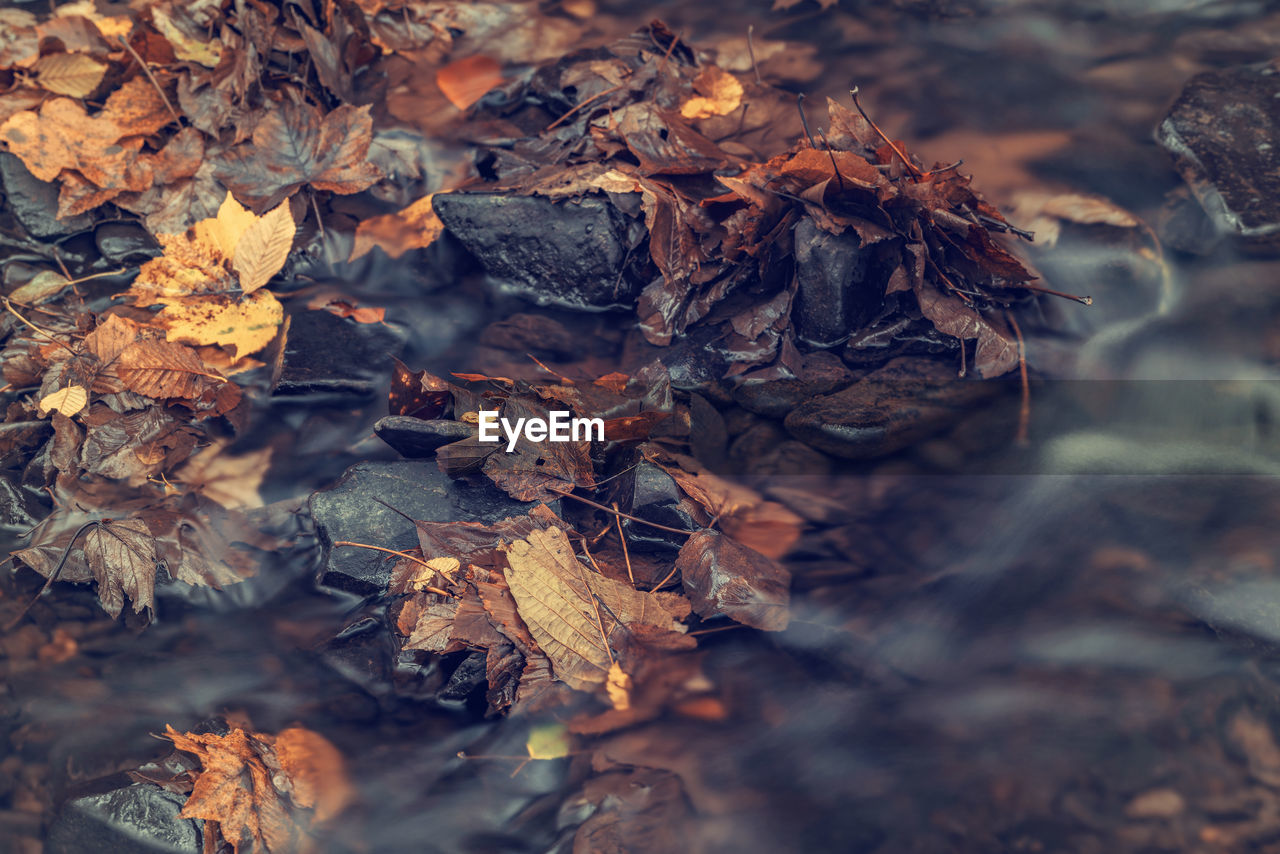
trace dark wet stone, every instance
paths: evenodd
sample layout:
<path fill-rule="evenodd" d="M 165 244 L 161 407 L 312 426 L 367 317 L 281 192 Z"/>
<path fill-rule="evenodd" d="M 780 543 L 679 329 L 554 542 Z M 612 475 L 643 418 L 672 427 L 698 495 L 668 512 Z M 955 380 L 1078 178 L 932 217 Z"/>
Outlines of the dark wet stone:
<path fill-rule="evenodd" d="M 474 651 L 463 659 L 437 694 L 438 699 L 445 702 L 464 702 L 487 682 L 486 653 L 482 651 Z"/>
<path fill-rule="evenodd" d="M 109 222 L 98 225 L 94 232 L 95 245 L 104 258 L 121 263 L 140 263 L 161 254 L 161 248 L 142 226 L 135 223 Z"/>
<path fill-rule="evenodd" d="M 186 798 L 149 783 L 132 783 L 109 791 L 72 798 L 62 805 L 49 830 L 45 846 L 45 854 L 80 854 L 91 851 L 112 852 L 116 854 L 200 854 L 202 847 L 202 822 L 178 817 Z"/>
<path fill-rule="evenodd" d="M 322 653 L 326 662 L 345 678 L 376 694 L 391 685 L 393 675 L 396 649 L 389 626 L 381 616 L 368 615 L 361 617 L 350 623 L 325 645 Z"/>
<path fill-rule="evenodd" d="M 791 438 L 777 422 L 768 422 L 755 425 L 736 438 L 729 451 L 727 472 L 732 474 L 771 475 L 800 474 L 826 474 L 833 468 L 831 459 L 808 445 Z"/>
<path fill-rule="evenodd" d="M 1163 246 L 1196 255 L 1208 255 L 1222 242 L 1222 235 L 1208 215 L 1184 186 L 1168 194 L 1157 220 L 1156 229 Z"/>
<path fill-rule="evenodd" d="M 404 457 L 412 459 L 432 457 L 439 447 L 475 435 L 475 427 L 466 423 L 444 419 L 427 420 L 405 416 L 388 416 L 379 420 L 374 427 L 375 434 Z"/>
<path fill-rule="evenodd" d="M 956 368 L 951 364 L 923 358 L 904 357 L 896 359 L 840 392 L 817 398 L 799 407 L 786 418 L 785 426 L 794 437 L 826 453 L 852 459 L 874 458 L 895 452 L 958 422 L 974 404 L 997 393 L 1004 385 L 997 381 L 963 380 L 956 378 Z"/>
<path fill-rule="evenodd" d="M 540 352 L 571 358 L 579 355 L 583 349 L 583 342 L 580 336 L 575 334 L 555 319 L 541 315 L 521 313 L 490 324 L 480 333 L 479 343 L 493 348 L 521 353 Z"/>
<path fill-rule="evenodd" d="M 0 475 L 0 526 L 28 529 L 36 525 L 48 511 L 36 495 L 23 488 L 19 481 L 20 473 L 14 472 L 5 472 Z"/>
<path fill-rule="evenodd" d="M 659 349 L 657 356 L 668 371 L 671 387 L 680 390 L 700 393 L 714 402 L 728 402 L 727 393 L 721 380 L 730 364 L 716 344 L 722 333 L 713 326 L 703 325 L 694 328 L 686 336 L 675 341 L 668 347 Z"/>
<path fill-rule="evenodd" d="M 1280 251 L 1280 60 L 1197 74 L 1187 85 L 1157 130 L 1157 141 L 1173 156 L 1176 166 L 1203 208 L 1221 231 L 1238 236 L 1243 247 L 1270 252 Z"/>
<path fill-rule="evenodd" d="M 749 380 L 740 384 L 733 392 L 734 400 L 746 410 L 773 418 L 783 418 L 798 405 L 816 396 L 827 394 L 852 382 L 855 376 L 836 355 L 823 351 L 819 351 L 806 355 L 800 377 L 780 380 Z"/>
<path fill-rule="evenodd" d="M 33 176 L 18 157 L 8 152 L 0 152 L 0 177 L 3 181 L 5 201 L 17 219 L 32 237 L 43 239 L 65 236 L 91 227 L 95 218 L 89 214 L 82 214 L 65 219 L 58 219 L 56 215 L 59 191 L 57 184 L 43 182 Z"/>
<path fill-rule="evenodd" d="M 684 495 L 673 478 L 659 467 L 646 461 L 639 464 L 624 478 L 624 490 L 629 490 L 629 501 L 624 498 L 623 505 L 628 513 L 655 523 L 683 530 L 695 530 L 699 527 L 687 510 Z M 679 550 L 685 538 L 681 535 L 664 531 L 628 520 L 622 520 L 630 549 L 647 552 Z"/>
<path fill-rule="evenodd" d="M 496 280 L 548 302 L 576 308 L 629 304 L 635 295 L 638 283 L 623 273 L 628 257 L 628 224 L 605 198 L 593 196 L 559 202 L 540 196 L 520 196 L 497 193 L 450 193 L 436 195 L 432 205 L 450 233 L 462 243 Z"/>
<path fill-rule="evenodd" d="M 390 357 L 399 353 L 404 343 L 403 334 L 393 327 L 382 324 L 363 324 L 339 317 L 331 312 L 309 310 L 295 313 L 292 317 L 285 352 L 283 369 L 275 395 L 325 394 L 371 395 L 387 375 L 391 364 Z"/>
<path fill-rule="evenodd" d="M 836 235 L 821 229 L 807 216 L 794 229 L 797 289 L 795 305 L 791 317 L 797 337 L 803 342 L 818 347 L 834 346 L 844 340 L 850 330 L 859 328 L 872 318 L 883 300 L 883 284 L 871 279 L 871 253 L 862 250 L 859 237 L 852 230 Z"/>
<path fill-rule="evenodd" d="M 513 500 L 485 479 L 474 483 L 450 479 L 441 472 L 434 461 L 362 462 L 348 469 L 334 486 L 313 494 L 308 503 L 325 553 L 319 580 L 323 585 L 364 595 L 385 591 L 392 563 L 385 554 L 354 547 L 330 547 L 334 541 L 353 541 L 402 551 L 418 547 L 415 525 L 399 513 L 416 520 L 445 522 L 454 521 L 492 522 L 527 512 L 532 505 Z"/>

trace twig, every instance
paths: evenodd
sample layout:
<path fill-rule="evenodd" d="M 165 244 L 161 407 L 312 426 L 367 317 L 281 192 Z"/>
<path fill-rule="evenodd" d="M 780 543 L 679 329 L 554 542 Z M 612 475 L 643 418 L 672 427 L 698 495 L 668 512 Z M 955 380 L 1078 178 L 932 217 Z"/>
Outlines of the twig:
<path fill-rule="evenodd" d="M 858 99 L 859 87 L 855 86 L 849 90 L 856 108 L 865 120 L 870 124 L 872 128 L 900 159 L 916 181 L 923 177 L 923 171 L 909 160 L 907 156 L 875 123 L 861 106 Z"/>
<path fill-rule="evenodd" d="M 21 322 L 39 334 L 62 347 L 74 356 L 77 355 L 71 347 L 44 330 L 36 326 L 25 318 L 14 309 L 8 297 L 3 297 L 5 308 Z"/>
<path fill-rule="evenodd" d="M 629 556 L 628 544 L 621 525 L 621 516 L 615 502 L 613 506 L 618 534 L 620 539 L 629 580 L 632 586 L 635 587 L 635 581 Z"/>
<path fill-rule="evenodd" d="M 1022 283 L 1018 286 L 1028 290 L 1074 301 L 1083 305 L 1091 306 L 1093 302 L 1091 296 L 1078 296 L 1026 283 Z"/>
<path fill-rule="evenodd" d="M 1019 325 L 1011 312 L 1006 311 L 1005 316 L 1015 334 L 1018 347 L 1018 359 L 1021 387 L 1021 399 L 1017 432 L 1015 438 L 1015 443 L 1020 446 L 1026 446 L 1029 442 L 1030 390 L 1025 355 L 1025 343 Z"/>
<path fill-rule="evenodd" d="M 544 132 L 550 131 L 560 125 L 570 117 L 598 99 L 614 93 L 625 88 L 625 84 L 621 84 L 602 91 L 586 99 L 568 111 L 545 128 Z"/>
<path fill-rule="evenodd" d="M 336 541 L 331 544 L 335 547 L 344 546 L 357 547 L 392 554 L 419 564 L 435 572 L 439 571 L 425 561 L 404 552 L 382 547 L 350 541 Z M 426 586 L 421 588 L 429 592 L 456 598 L 453 593 L 431 586 Z"/>
<path fill-rule="evenodd" d="M 759 85 L 763 85 L 761 77 L 758 68 L 754 50 L 753 40 L 754 24 L 748 26 L 747 37 L 747 43 L 749 55 L 756 82 Z"/>
<path fill-rule="evenodd" d="M 4 626 L 2 631 L 6 633 L 12 630 L 26 615 L 29 611 L 51 586 L 57 578 L 68 559 L 76 541 L 87 529 L 101 524 L 97 519 L 84 524 L 75 532 L 65 548 L 58 563 L 47 579 L 44 585 L 16 617 Z"/>
<path fill-rule="evenodd" d="M 658 584 L 651 588 L 650 592 L 654 592 L 659 590 L 669 582 L 678 570 L 678 565 L 677 563 L 663 580 L 658 583 Z"/>
<path fill-rule="evenodd" d="M 133 47 L 128 42 L 126 37 L 122 34 L 117 36 L 117 40 L 132 56 L 138 63 L 140 67 L 155 88 L 173 119 L 181 126 L 181 118 L 172 105 L 150 69 Z"/>
<path fill-rule="evenodd" d="M 842 176 L 840 172 L 831 147 L 824 134 L 820 128 L 819 135 L 822 138 L 833 167 L 840 191 L 843 193 L 845 189 Z"/>
<path fill-rule="evenodd" d="M 654 528 L 690 537 L 694 532 L 679 529 L 659 524 L 616 510 L 604 505 L 574 494 L 570 491 L 557 489 L 552 486 L 547 486 L 546 489 L 564 497 L 571 498 L 605 512 Z"/>
<path fill-rule="evenodd" d="M 322 249 L 325 256 L 326 263 L 332 266 L 333 262 L 330 254 L 325 227 L 319 210 L 315 192 L 313 190 L 310 194 L 310 199 L 313 211 L 317 220 Z"/>
<path fill-rule="evenodd" d="M 810 143 L 811 147 L 816 149 L 816 143 L 810 131 L 803 106 L 805 95 L 801 93 L 797 95 L 797 107 L 804 132 Z"/>

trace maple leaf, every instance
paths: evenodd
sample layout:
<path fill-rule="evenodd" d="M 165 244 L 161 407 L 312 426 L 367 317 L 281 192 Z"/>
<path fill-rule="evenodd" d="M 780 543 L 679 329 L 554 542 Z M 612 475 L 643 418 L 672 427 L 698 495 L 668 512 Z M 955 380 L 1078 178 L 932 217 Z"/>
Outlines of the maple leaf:
<path fill-rule="evenodd" d="M 252 142 L 231 148 L 220 158 L 215 174 L 224 185 L 256 209 L 270 207 L 305 185 L 342 194 L 356 193 L 366 189 L 382 176 L 366 157 L 372 138 L 372 121 L 369 107 L 340 106 L 322 117 L 316 107 L 286 101 L 265 114 L 254 130 Z"/>
<path fill-rule="evenodd" d="M 258 850 L 282 854 L 300 849 L 311 820 L 296 808 L 312 809 L 315 822 L 324 822 L 341 812 L 351 801 L 354 793 L 347 779 L 342 754 L 321 735 L 300 727 L 288 728 L 275 737 L 234 728 L 225 735 L 209 733 L 180 733 L 168 725 L 164 735 L 180 750 L 196 755 L 202 766 L 181 815 L 213 822 L 235 852 Z"/>

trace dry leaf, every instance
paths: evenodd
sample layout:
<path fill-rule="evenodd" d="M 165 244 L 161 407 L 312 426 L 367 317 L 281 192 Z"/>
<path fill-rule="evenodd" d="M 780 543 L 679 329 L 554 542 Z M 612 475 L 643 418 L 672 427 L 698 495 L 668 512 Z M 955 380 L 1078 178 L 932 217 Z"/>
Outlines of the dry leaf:
<path fill-rule="evenodd" d="M 145 522 L 136 518 L 115 521 L 103 521 L 93 526 L 84 537 L 84 555 L 96 583 L 102 606 L 112 618 L 118 617 L 122 610 L 126 593 L 132 602 L 135 614 L 154 607 L 154 587 L 157 565 L 155 540 Z"/>
<path fill-rule="evenodd" d="M 177 398 L 192 399 L 200 397 L 210 380 L 225 381 L 208 372 L 204 364 L 190 347 L 162 341 L 140 341 L 130 345 L 119 354 L 116 360 L 116 372 L 129 390 L 157 399 Z"/>
<path fill-rule="evenodd" d="M 170 16 L 160 4 L 153 4 L 149 8 L 154 25 L 173 48 L 174 54 L 179 60 L 195 62 L 208 68 L 215 68 L 220 60 L 223 46 L 221 41 L 202 41 L 186 34 Z"/>
<path fill-rule="evenodd" d="M 437 84 L 448 100 L 460 110 L 465 110 L 490 91 L 504 82 L 499 63 L 493 59 L 482 55 L 476 55 L 452 62 L 439 68 L 436 73 Z"/>
<path fill-rule="evenodd" d="M 348 782 L 342 755 L 327 739 L 315 732 L 296 726 L 281 731 L 274 741 L 275 754 L 291 788 L 291 798 L 296 805 L 313 810 L 317 822 L 324 822 L 339 814 L 354 799 L 354 791 Z"/>
<path fill-rule="evenodd" d="M 443 224 L 432 208 L 433 194 L 428 194 L 395 213 L 373 217 L 360 223 L 357 227 L 353 249 L 348 260 L 352 261 L 368 253 L 376 245 L 393 258 L 398 258 L 408 251 L 427 247 L 443 232 Z"/>
<path fill-rule="evenodd" d="M 213 344 L 235 347 L 237 358 L 255 353 L 268 345 L 276 335 L 283 318 L 283 307 L 269 291 L 258 290 L 243 300 L 236 300 L 226 296 L 211 296 L 171 302 L 157 316 L 157 321 L 165 327 L 168 340 L 191 344 Z"/>
<path fill-rule="evenodd" d="M 632 685 L 630 677 L 624 672 L 619 664 L 615 660 L 609 668 L 606 685 L 607 695 L 614 709 L 618 711 L 627 711 L 631 706 L 630 697 Z"/>
<path fill-rule="evenodd" d="M 261 507 L 263 503 L 259 490 L 270 463 L 272 449 L 267 447 L 242 455 L 231 455 L 224 452 L 228 443 L 220 442 L 211 445 L 193 457 L 173 475 L 173 480 L 188 485 L 205 497 L 226 508 Z"/>
<path fill-rule="evenodd" d="M 54 411 L 69 417 L 79 412 L 88 404 L 88 393 L 84 387 L 77 385 L 72 385 L 49 394 L 40 400 L 37 411 L 43 416 L 46 412 Z"/>
<path fill-rule="evenodd" d="M 735 77 L 716 66 L 711 65 L 698 75 L 693 84 L 694 88 L 700 95 L 692 97 L 681 107 L 681 115 L 690 119 L 700 119 L 726 115 L 738 109 L 741 105 L 744 90 L 742 85 Z"/>
<path fill-rule="evenodd" d="M 248 295 L 264 286 L 284 265 L 291 250 L 296 228 L 288 202 L 284 201 L 244 230 L 236 243 L 233 256 L 233 267 L 238 277 L 241 290 Z"/>
<path fill-rule="evenodd" d="M 106 72 L 107 66 L 84 54 L 74 53 L 44 55 L 33 67 L 37 75 L 37 83 L 47 91 L 76 98 L 86 98 L 99 86 Z"/>

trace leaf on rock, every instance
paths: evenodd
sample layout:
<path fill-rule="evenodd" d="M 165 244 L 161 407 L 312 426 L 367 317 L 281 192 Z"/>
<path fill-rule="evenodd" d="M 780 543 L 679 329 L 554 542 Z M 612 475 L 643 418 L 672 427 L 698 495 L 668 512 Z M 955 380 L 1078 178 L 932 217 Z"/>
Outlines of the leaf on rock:
<path fill-rule="evenodd" d="M 181 815 L 214 823 L 235 852 L 263 851 L 278 854 L 301 849 L 310 820 L 296 808 L 313 809 L 315 822 L 324 822 L 339 813 L 354 797 L 340 752 L 320 734 L 298 727 L 287 729 L 276 737 L 235 728 L 225 735 L 210 733 L 179 733 L 168 725 L 165 734 L 179 750 L 196 755 L 202 767 Z"/>
<path fill-rule="evenodd" d="M 104 521 L 94 525 L 85 535 L 84 554 L 95 581 L 102 606 L 112 618 L 118 617 L 122 610 L 126 594 L 132 602 L 135 614 L 154 607 L 154 588 L 157 565 L 155 540 L 145 521 L 135 518 L 116 521 Z"/>
<path fill-rule="evenodd" d="M 288 202 L 283 202 L 255 222 L 244 231 L 236 245 L 233 257 L 233 268 L 237 274 L 242 292 L 248 295 L 264 286 L 284 265 L 292 246 L 296 228 Z"/>
<path fill-rule="evenodd" d="M 607 682 L 613 656 L 607 645 L 614 631 L 633 623 L 649 624 L 670 634 L 683 633 L 679 613 L 668 610 L 668 602 L 651 593 L 641 592 L 590 571 L 577 560 L 566 534 L 557 527 L 531 532 L 527 539 L 514 541 L 504 549 L 509 565 L 505 575 L 520 616 L 537 643 L 551 661 L 555 677 L 580 690 L 591 690 Z"/>
<path fill-rule="evenodd" d="M 199 345 L 213 344 L 234 347 L 237 358 L 255 353 L 267 346 L 274 339 L 283 320 L 283 307 L 269 291 L 259 290 L 241 300 L 221 295 L 193 298 L 168 304 L 157 316 L 157 321 L 165 327 L 168 341 Z"/>
<path fill-rule="evenodd" d="M 697 613 L 702 616 L 725 615 L 746 625 L 765 630 L 778 631 L 785 629 L 789 621 L 789 599 L 790 573 L 775 561 L 715 531 L 703 530 L 688 537 L 676 560 L 685 591 Z"/>
<path fill-rule="evenodd" d="M 84 54 L 74 53 L 44 55 L 33 67 L 39 85 L 47 91 L 76 98 L 86 98 L 99 86 L 106 72 L 107 66 Z"/>
<path fill-rule="evenodd" d="M 42 398 L 38 405 L 38 412 L 42 415 L 51 411 L 58 412 L 65 416 L 71 416 L 81 411 L 88 404 L 88 392 L 84 387 L 77 385 L 72 385 L 49 394 Z"/>
<path fill-rule="evenodd" d="M 188 347 L 164 341 L 139 341 L 130 345 L 118 355 L 116 369 L 121 380 L 129 390 L 157 399 L 177 398 L 192 399 L 199 397 L 211 380 L 218 381 L 222 379 L 209 373 L 197 354 Z"/>
<path fill-rule="evenodd" d="M 915 291 L 921 312 L 939 332 L 962 340 L 976 338 L 975 369 L 982 378 L 989 378 L 1002 375 L 1018 366 L 1018 346 L 1015 338 L 956 297 L 944 294 L 932 284 L 922 281 L 916 285 Z"/>

